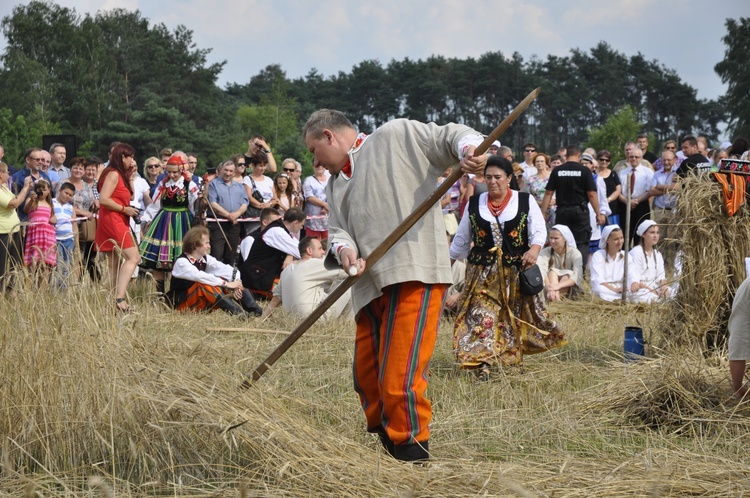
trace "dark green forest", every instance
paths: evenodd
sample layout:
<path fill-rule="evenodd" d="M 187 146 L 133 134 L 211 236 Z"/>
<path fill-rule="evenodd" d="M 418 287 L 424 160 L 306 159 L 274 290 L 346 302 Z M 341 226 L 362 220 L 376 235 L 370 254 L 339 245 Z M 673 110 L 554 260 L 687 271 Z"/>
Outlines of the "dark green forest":
<path fill-rule="evenodd" d="M 478 58 L 457 59 L 434 55 L 424 60 L 362 61 L 348 71 L 325 77 L 313 68 L 303 78 L 289 79 L 283 69 L 283 61 L 267 67 L 246 81 L 221 88 L 216 84 L 224 63 L 207 64 L 209 49 L 196 47 L 189 27 L 181 26 L 171 30 L 162 24 L 153 24 L 138 12 L 118 9 L 85 15 L 46 1 L 17 6 L 0 24 L 8 45 L 0 57 L 0 140 L 5 145 L 7 162 L 17 165 L 25 147 L 41 144 L 43 134 L 68 133 L 77 135 L 80 153 L 103 155 L 109 142 L 117 139 L 135 145 L 141 160 L 167 146 L 192 151 L 211 165 L 235 152 L 244 152 L 249 134 L 262 132 L 269 140 L 277 158 L 295 157 L 308 167 L 309 157 L 299 137 L 301 126 L 312 111 L 325 106 L 344 111 L 361 131 L 368 132 L 397 116 L 441 123 L 452 121 L 464 123 L 486 133 L 493 129 L 528 92 L 540 85 L 543 94 L 502 139 L 516 151 L 528 140 L 547 152 L 569 143 L 587 143 L 593 130 L 602 127 L 617 113 L 627 108 L 640 131 L 650 134 L 656 143 L 693 132 L 716 140 L 721 123 L 729 123 L 731 135 L 749 135 L 750 47 L 750 19 L 727 20 L 726 60 L 717 62 L 715 70 L 728 86 L 728 94 L 717 101 L 697 98 L 696 90 L 682 81 L 675 71 L 641 53 L 629 58 L 603 42 L 588 50 L 572 49 L 568 56 L 524 59 L 517 53 L 489 52 Z M 622 144 L 613 143 L 610 147 L 620 149 Z"/>

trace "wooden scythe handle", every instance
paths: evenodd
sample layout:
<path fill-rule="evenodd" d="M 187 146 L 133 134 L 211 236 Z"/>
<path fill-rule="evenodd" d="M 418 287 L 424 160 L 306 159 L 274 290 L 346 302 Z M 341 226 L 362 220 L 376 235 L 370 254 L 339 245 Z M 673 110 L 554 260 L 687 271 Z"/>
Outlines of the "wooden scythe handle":
<path fill-rule="evenodd" d="M 355 282 L 360 276 L 350 276 L 335 288 L 287 337 L 253 372 L 250 378 L 246 378 L 240 386 L 247 389 L 256 381 L 307 331 Z M 454 183 L 460 179 L 463 173 L 459 166 L 451 174 L 446 180 L 441 183 L 433 193 L 426 199 L 389 235 L 373 251 L 366 259 L 365 273 L 375 265 L 396 242 L 424 216 L 445 194 Z M 536 88 L 505 118 L 475 150 L 475 155 L 483 154 L 495 140 L 497 140 L 537 97 L 542 88 Z"/>

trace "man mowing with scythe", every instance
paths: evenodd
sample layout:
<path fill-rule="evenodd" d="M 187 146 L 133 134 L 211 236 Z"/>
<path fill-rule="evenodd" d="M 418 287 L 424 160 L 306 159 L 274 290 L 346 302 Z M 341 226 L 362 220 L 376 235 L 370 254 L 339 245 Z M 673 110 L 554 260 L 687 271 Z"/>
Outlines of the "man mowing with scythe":
<path fill-rule="evenodd" d="M 368 431 L 379 435 L 386 450 L 397 459 L 405 461 L 429 459 L 428 447 L 431 404 L 426 396 L 428 364 L 435 345 L 440 314 L 446 289 L 452 282 L 448 252 L 441 212 L 437 204 L 398 241 L 376 266 L 365 273 L 365 259 L 407 217 L 418 204 L 432 194 L 437 180 L 445 169 L 460 162 L 463 172 L 474 173 L 483 171 L 487 155 L 474 156 L 475 147 L 483 141 L 479 134 L 466 126 L 454 124 L 442 126 L 401 119 L 387 123 L 370 135 L 360 134 L 340 111 L 322 109 L 312 114 L 303 128 L 302 135 L 316 165 L 321 164 L 333 175 L 326 189 L 330 212 L 329 252 L 325 261 L 329 266 L 342 265 L 347 272 L 352 268 L 361 276 L 352 287 L 352 300 L 357 323 L 353 371 L 355 387 L 366 417 Z"/>

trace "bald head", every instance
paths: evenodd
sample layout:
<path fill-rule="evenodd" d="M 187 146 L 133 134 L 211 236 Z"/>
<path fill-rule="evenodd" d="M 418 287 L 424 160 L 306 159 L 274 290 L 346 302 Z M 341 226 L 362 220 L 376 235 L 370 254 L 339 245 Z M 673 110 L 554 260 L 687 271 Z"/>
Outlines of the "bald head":
<path fill-rule="evenodd" d="M 676 154 L 670 150 L 664 150 L 661 157 L 662 161 L 662 165 L 665 172 L 670 172 L 675 164 L 676 162 Z"/>
<path fill-rule="evenodd" d="M 502 146 L 498 148 L 496 155 L 497 155 L 511 161 L 513 160 L 513 156 L 512 151 L 508 146 Z"/>

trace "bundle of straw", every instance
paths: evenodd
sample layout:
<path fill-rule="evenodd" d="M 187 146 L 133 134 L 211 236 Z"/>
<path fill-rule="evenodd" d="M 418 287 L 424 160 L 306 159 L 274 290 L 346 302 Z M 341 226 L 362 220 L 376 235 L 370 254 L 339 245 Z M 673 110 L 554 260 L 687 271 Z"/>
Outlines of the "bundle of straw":
<path fill-rule="evenodd" d="M 750 256 L 750 209 L 746 203 L 734 217 L 727 217 L 720 185 L 709 176 L 711 175 L 692 175 L 683 180 L 682 189 L 677 201 L 677 220 L 674 233 L 680 234 L 676 241 L 680 243 L 682 272 L 679 276 L 679 289 L 663 322 L 659 332 L 671 342 L 714 345 L 722 343 L 726 336 L 726 324 L 736 289 L 746 276 L 744 258 Z"/>

